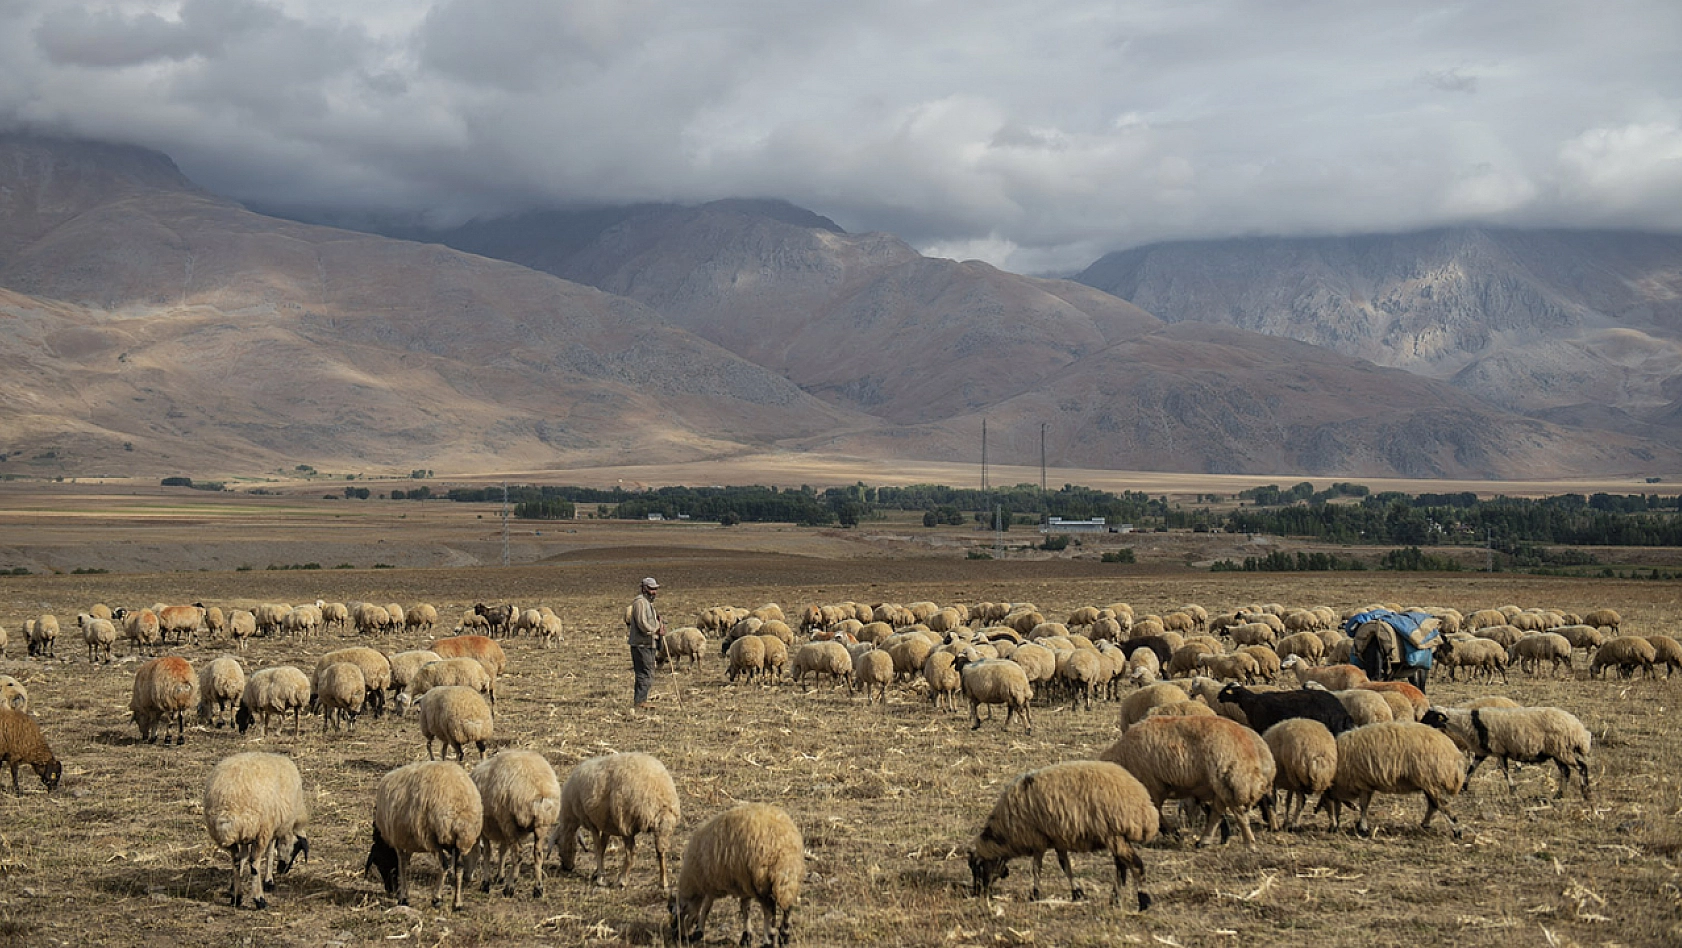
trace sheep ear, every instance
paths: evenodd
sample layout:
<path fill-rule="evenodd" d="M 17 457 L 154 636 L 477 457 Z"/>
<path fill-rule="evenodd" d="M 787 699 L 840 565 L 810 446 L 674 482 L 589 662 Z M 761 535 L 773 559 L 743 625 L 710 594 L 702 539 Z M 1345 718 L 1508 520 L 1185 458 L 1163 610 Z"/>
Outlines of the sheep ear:
<path fill-rule="evenodd" d="M 307 861 L 310 849 L 310 844 L 307 836 L 299 835 L 296 839 L 293 860 L 294 863 Z"/>

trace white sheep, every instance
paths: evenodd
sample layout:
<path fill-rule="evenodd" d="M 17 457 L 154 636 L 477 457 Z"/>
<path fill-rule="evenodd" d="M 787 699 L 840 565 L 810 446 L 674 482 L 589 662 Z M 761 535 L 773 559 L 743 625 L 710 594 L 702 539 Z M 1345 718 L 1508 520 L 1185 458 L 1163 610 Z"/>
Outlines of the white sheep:
<path fill-rule="evenodd" d="M 503 880 L 503 895 L 512 896 L 519 876 L 521 843 L 529 837 L 532 844 L 532 860 L 535 879 L 533 898 L 542 898 L 545 894 L 544 867 L 539 847 L 560 816 L 561 788 L 555 769 L 538 753 L 522 750 L 507 750 L 492 757 L 474 770 L 472 779 L 479 792 L 484 816 L 482 831 L 475 851 L 475 862 L 488 858 L 491 845 L 498 848 L 492 864 L 496 876 Z M 491 890 L 493 873 L 487 866 L 481 889 L 487 893 Z"/>
<path fill-rule="evenodd" d="M 1293 671 L 1301 685 L 1305 685 L 1311 682 L 1321 685 L 1330 691 L 1342 691 L 1354 688 L 1368 680 L 1366 673 L 1358 667 L 1348 664 L 1339 664 L 1316 667 L 1312 667 L 1300 656 L 1293 656 L 1281 662 L 1281 671 Z"/>
<path fill-rule="evenodd" d="M 1548 632 L 1521 638 L 1509 648 L 1509 662 L 1516 661 L 1522 670 L 1533 676 L 1539 674 L 1543 661 L 1551 662 L 1550 675 L 1557 674 L 1562 665 L 1565 669 L 1568 677 L 1573 676 L 1573 661 L 1574 649 L 1569 640 L 1556 633 Z"/>
<path fill-rule="evenodd" d="M 25 713 L 28 709 L 28 692 L 24 685 L 15 678 L 8 675 L 0 675 L 0 708 L 10 709 Z"/>
<path fill-rule="evenodd" d="M 97 663 L 102 655 L 105 662 L 109 663 L 112 659 L 113 647 L 117 637 L 116 627 L 112 621 L 85 613 L 78 615 L 77 621 L 88 650 L 88 660 L 91 665 Z"/>
<path fill-rule="evenodd" d="M 1552 760 L 1560 770 L 1560 779 L 1555 798 L 1562 798 L 1573 767 L 1579 772 L 1584 800 L 1590 799 L 1588 757 L 1592 743 L 1590 732 L 1576 717 L 1561 709 L 1549 707 L 1513 708 L 1484 708 L 1473 709 L 1434 708 L 1426 714 L 1423 723 L 1442 730 L 1460 747 L 1473 755 L 1474 760 L 1466 775 L 1467 781 L 1486 758 L 1493 756 L 1498 759 L 1511 791 L 1516 794 L 1508 762 L 1535 763 Z"/>
<path fill-rule="evenodd" d="M 387 773 L 376 788 L 373 841 L 364 870 L 378 869 L 388 896 L 396 898 L 401 905 L 408 905 L 409 864 L 413 852 L 436 853 L 442 870 L 432 901 L 434 909 L 441 905 L 444 886 L 454 874 L 453 910 L 461 910 L 465 859 L 476 845 L 483 826 L 483 808 L 477 787 L 461 767 L 450 767 L 447 762 L 428 761 L 405 765 Z"/>
<path fill-rule="evenodd" d="M 158 733 L 163 733 L 165 746 L 169 744 L 168 727 L 175 724 L 178 745 L 184 745 L 187 716 L 196 707 L 198 696 L 198 681 L 190 662 L 177 656 L 166 656 L 150 660 L 137 669 L 130 704 L 131 714 L 139 729 L 141 739 L 149 743 L 155 742 Z"/>
<path fill-rule="evenodd" d="M 867 651 L 862 651 L 853 658 L 852 682 L 854 691 L 862 689 L 865 693 L 868 705 L 873 699 L 886 703 L 886 687 L 893 682 L 895 676 L 891 657 L 883 651 L 872 648 Z"/>
<path fill-rule="evenodd" d="M 1590 666 L 1590 677 L 1599 677 L 1606 667 L 1616 666 L 1623 677 L 1630 677 L 1634 668 L 1639 667 L 1645 671 L 1647 677 L 1656 677 L 1654 663 L 1657 657 L 1657 651 L 1650 642 L 1640 636 L 1628 635 L 1609 638 L 1595 650 Z"/>
<path fill-rule="evenodd" d="M 805 643 L 794 653 L 790 669 L 790 678 L 795 681 L 801 681 L 808 672 L 815 678 L 820 675 L 828 675 L 833 683 L 847 686 L 851 691 L 852 673 L 852 658 L 841 643 L 832 640 Z"/>
<path fill-rule="evenodd" d="M 1349 690 L 1332 692 L 1349 714 L 1356 727 L 1368 724 L 1394 720 L 1394 713 L 1391 706 L 1382 695 L 1377 692 L 1357 687 Z M 1412 720 L 1411 707 L 1407 720 Z"/>
<path fill-rule="evenodd" d="M 228 726 L 230 719 L 236 712 L 246 684 L 246 675 L 238 661 L 231 656 L 223 655 L 206 664 L 199 674 L 199 697 L 198 718 L 201 723 L 212 723 L 219 729 Z"/>
<path fill-rule="evenodd" d="M 403 709 L 418 701 L 432 689 L 445 686 L 457 686 L 466 687 L 489 697 L 494 705 L 494 679 L 483 665 L 475 659 L 464 657 L 445 658 L 423 665 L 415 672 L 406 689 L 398 698 L 399 709 Z"/>
<path fill-rule="evenodd" d="M 1665 664 L 1668 680 L 1677 670 L 1682 669 L 1682 643 L 1670 635 L 1658 634 L 1643 636 L 1655 650 L 1654 665 Z"/>
<path fill-rule="evenodd" d="M 161 641 L 159 621 L 155 612 L 147 607 L 131 612 L 123 612 L 121 618 L 125 637 L 130 641 L 133 654 L 152 653 Z"/>
<path fill-rule="evenodd" d="M 962 676 L 955 667 L 956 656 L 946 651 L 936 651 L 930 653 L 924 664 L 923 675 L 928 686 L 931 700 L 938 711 L 941 707 L 943 700 L 947 711 L 957 711 L 957 695 L 962 691 Z"/>
<path fill-rule="evenodd" d="M 962 655 L 955 667 L 961 675 L 963 691 L 969 702 L 972 731 L 981 727 L 979 708 L 984 705 L 1004 704 L 1007 708 L 1007 716 L 1003 726 L 1007 731 L 1011 721 L 1018 716 L 1022 718 L 1025 733 L 1032 734 L 1031 704 L 1034 692 L 1022 667 L 1013 661 L 1000 659 L 972 661 Z"/>
<path fill-rule="evenodd" d="M 1186 689 L 1177 684 L 1164 682 L 1144 686 L 1126 697 L 1121 704 L 1119 723 L 1120 730 L 1125 731 L 1139 721 L 1144 719 L 1155 706 L 1186 701 L 1190 697 Z"/>
<path fill-rule="evenodd" d="M 391 678 L 390 685 L 392 697 L 394 701 L 407 690 L 420 668 L 432 662 L 442 661 L 442 657 L 433 651 L 422 649 L 417 649 L 399 652 L 390 656 L 388 660 Z"/>
<path fill-rule="evenodd" d="M 765 945 L 789 944 L 791 913 L 799 901 L 800 889 L 805 872 L 803 842 L 799 831 L 785 810 L 770 804 L 745 803 L 712 817 L 694 832 L 684 850 L 676 892 L 668 902 L 671 932 L 680 944 L 701 939 L 713 902 L 720 897 L 735 897 L 739 900 L 743 945 L 752 942 L 748 922 L 750 900 L 759 904 L 764 918 Z"/>
<path fill-rule="evenodd" d="M 727 678 L 734 683 L 740 675 L 751 681 L 763 671 L 765 655 L 765 641 L 755 634 L 745 634 L 730 643 L 727 653 Z"/>
<path fill-rule="evenodd" d="M 1309 718 L 1288 718 L 1267 729 L 1263 738 L 1273 756 L 1276 767 L 1274 791 L 1285 791 L 1286 825 L 1292 829 L 1296 827 L 1309 794 L 1324 794 L 1334 781 L 1337 767 L 1337 746 L 1335 738 L 1324 724 Z M 1271 828 L 1278 830 L 1278 821 L 1275 817 Z"/>
<path fill-rule="evenodd" d="M 257 630 L 256 619 L 253 613 L 247 610 L 237 609 L 232 611 L 228 619 L 228 634 L 241 652 L 247 649 L 249 639 L 255 635 Z"/>
<path fill-rule="evenodd" d="M 234 865 L 229 897 L 234 907 L 240 907 L 247 893 L 258 910 L 268 907 L 265 891 L 274 889 L 274 875 L 287 873 L 295 859 L 307 858 L 310 844 L 304 831 L 309 817 L 298 770 L 290 759 L 275 754 L 249 752 L 235 754 L 220 761 L 210 772 L 203 796 L 204 825 L 213 844 L 228 852 Z"/>
<path fill-rule="evenodd" d="M 319 680 L 325 669 L 335 664 L 346 663 L 355 665 L 361 674 L 365 689 L 365 703 L 371 707 L 375 718 L 379 717 L 384 709 L 385 690 L 391 686 L 391 666 L 387 656 L 375 649 L 363 646 L 352 646 L 331 651 L 323 655 L 318 661 L 312 676 L 312 689 L 319 690 Z"/>
<path fill-rule="evenodd" d="M 1460 792 L 1465 782 L 1464 759 L 1452 740 L 1430 726 L 1420 723 L 1391 721 L 1344 731 L 1337 739 L 1337 775 L 1321 802 L 1330 808 L 1334 830 L 1338 827 L 1342 805 L 1360 805 L 1357 833 L 1371 835 L 1367 816 L 1374 793 L 1422 793 L 1428 802 L 1421 828 L 1426 828 L 1439 810 L 1449 820 L 1455 839 L 1462 835 L 1457 822 L 1447 808 L 1447 800 Z"/>
<path fill-rule="evenodd" d="M 644 833 L 652 835 L 662 890 L 669 889 L 668 855 L 672 838 L 682 813 L 675 785 L 665 766 L 653 756 L 637 751 L 588 758 L 575 766 L 562 787 L 559 819 L 550 835 L 547 847 L 558 852 L 562 870 L 571 871 L 575 864 L 579 830 L 590 832 L 597 865 L 592 880 L 598 885 L 608 885 L 604 861 L 609 840 L 616 837 L 624 842 L 625 858 L 614 885 L 625 887 L 635 858 L 636 838 Z"/>
<path fill-rule="evenodd" d="M 473 743 L 484 760 L 488 741 L 492 736 L 494 726 L 490 708 L 476 690 L 466 686 L 444 685 L 429 689 L 420 700 L 419 721 L 430 759 L 434 759 L 433 744 L 435 740 L 442 744 L 442 758 L 447 761 L 450 748 L 454 747 L 459 762 L 465 768 L 464 744 Z"/>
<path fill-rule="evenodd" d="M 261 713 L 265 738 L 269 735 L 271 715 L 291 713 L 294 721 L 293 736 L 298 737 L 300 733 L 300 716 L 309 703 L 311 696 L 310 680 L 301 670 L 292 666 L 275 666 L 254 671 L 248 678 L 235 719 L 237 730 L 243 735 L 254 722 L 257 713 Z"/>
<path fill-rule="evenodd" d="M 673 630 L 664 637 L 663 642 L 667 655 L 676 668 L 680 663 L 679 659 L 688 658 L 691 669 L 701 662 L 707 643 L 706 635 L 696 626 L 685 626 Z"/>
<path fill-rule="evenodd" d="M 1210 809 L 1199 846 L 1206 845 L 1228 815 L 1236 821 L 1248 845 L 1256 845 L 1247 812 L 1271 792 L 1277 772 L 1271 754 L 1260 735 L 1245 726 L 1218 716 L 1152 716 L 1134 725 L 1100 755 L 1100 759 L 1122 765 L 1144 785 L 1157 808 L 1170 798 L 1191 798 Z"/>
<path fill-rule="evenodd" d="M 49 614 L 42 614 L 33 621 L 33 626 L 26 623 L 27 651 L 29 657 L 55 657 L 54 647 L 59 630 L 59 625 L 56 616 Z"/>
<path fill-rule="evenodd" d="M 354 722 L 366 703 L 369 689 L 360 668 L 351 662 L 338 662 L 327 666 L 318 672 L 313 692 L 313 698 L 322 711 L 324 735 L 330 722 L 336 731 L 344 724 L 354 733 Z"/>
<path fill-rule="evenodd" d="M 1020 775 L 1005 786 L 978 836 L 970 845 L 968 858 L 975 896 L 988 896 L 993 882 L 1008 875 L 1008 860 L 1025 854 L 1032 858 L 1031 900 L 1040 899 L 1039 882 L 1044 852 L 1053 850 L 1069 882 L 1073 900 L 1084 899 L 1084 893 L 1074 880 L 1069 852 L 1109 851 L 1116 871 L 1110 904 L 1119 905 L 1130 866 L 1134 872 L 1139 910 L 1147 910 L 1152 899 L 1142 888 L 1145 865 L 1132 844 L 1148 842 L 1158 834 L 1160 816 L 1144 786 L 1128 770 L 1104 761 L 1075 761 L 1052 765 Z"/>

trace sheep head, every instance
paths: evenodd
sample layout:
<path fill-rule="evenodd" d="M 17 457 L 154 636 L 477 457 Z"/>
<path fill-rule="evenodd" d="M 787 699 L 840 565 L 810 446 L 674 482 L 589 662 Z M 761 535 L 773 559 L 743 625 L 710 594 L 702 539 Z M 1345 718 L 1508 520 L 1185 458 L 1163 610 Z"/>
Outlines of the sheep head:
<path fill-rule="evenodd" d="M 48 792 L 53 791 L 59 784 L 62 777 L 63 769 L 62 763 L 56 759 L 51 759 L 44 764 L 32 765 Z"/>
<path fill-rule="evenodd" d="M 384 840 L 377 826 L 373 833 L 372 845 L 363 871 L 365 876 L 370 869 L 378 869 L 388 897 L 398 897 L 399 875 L 399 857 L 397 851 Z"/>

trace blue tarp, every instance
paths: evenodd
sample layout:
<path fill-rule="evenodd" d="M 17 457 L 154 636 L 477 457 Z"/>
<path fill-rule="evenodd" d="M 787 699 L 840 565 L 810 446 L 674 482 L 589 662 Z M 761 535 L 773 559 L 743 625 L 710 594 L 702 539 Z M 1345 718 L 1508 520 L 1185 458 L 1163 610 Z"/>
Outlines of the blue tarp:
<path fill-rule="evenodd" d="M 1440 638 L 1440 633 L 1435 626 L 1421 631 L 1421 625 L 1435 617 L 1423 612 L 1399 613 L 1387 610 L 1375 610 L 1354 615 L 1344 625 L 1344 632 L 1351 635 L 1363 624 L 1374 621 L 1382 621 L 1396 632 L 1395 640 L 1401 654 L 1401 665 L 1411 668 L 1432 668 L 1434 656 L 1431 645 Z M 1354 650 L 1351 656 L 1351 663 L 1361 666 L 1359 650 Z M 1362 668 L 1370 674 L 1375 670 Z"/>

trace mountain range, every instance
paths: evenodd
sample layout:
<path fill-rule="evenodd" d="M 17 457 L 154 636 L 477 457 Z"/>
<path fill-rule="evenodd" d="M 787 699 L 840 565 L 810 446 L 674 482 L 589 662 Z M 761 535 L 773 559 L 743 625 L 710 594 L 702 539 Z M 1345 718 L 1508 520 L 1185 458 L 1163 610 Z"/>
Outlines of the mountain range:
<path fill-rule="evenodd" d="M 0 360 L 0 474 L 253 474 L 307 464 L 326 470 L 481 472 L 700 459 L 780 450 L 908 459 L 979 460 L 983 422 L 996 463 L 1036 461 L 1043 429 L 1051 464 L 1099 468 L 1232 473 L 1529 478 L 1678 472 L 1682 364 L 1677 345 L 1682 237 L 1466 230 L 1386 237 L 1164 245 L 1108 256 L 1071 281 L 1018 276 L 979 262 L 928 258 L 889 233 L 849 234 L 824 217 L 776 200 L 554 210 L 438 231 L 368 225 L 362 231 L 260 213 L 194 187 L 165 156 L 129 146 L 0 135 Z"/>

